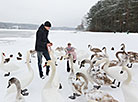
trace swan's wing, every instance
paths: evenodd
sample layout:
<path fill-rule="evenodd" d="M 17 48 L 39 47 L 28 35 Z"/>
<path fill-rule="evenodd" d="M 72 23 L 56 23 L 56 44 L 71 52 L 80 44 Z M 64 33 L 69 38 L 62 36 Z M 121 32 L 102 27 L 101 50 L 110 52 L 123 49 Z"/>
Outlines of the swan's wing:
<path fill-rule="evenodd" d="M 42 93 L 42 102 L 65 102 L 64 98 L 62 96 L 57 90 L 56 88 L 46 88 L 48 89 L 44 89 Z"/>
<path fill-rule="evenodd" d="M 137 96 L 138 88 L 136 86 L 130 85 L 123 85 L 122 88 L 123 93 L 125 100 L 125 102 L 138 102 L 138 94 Z"/>

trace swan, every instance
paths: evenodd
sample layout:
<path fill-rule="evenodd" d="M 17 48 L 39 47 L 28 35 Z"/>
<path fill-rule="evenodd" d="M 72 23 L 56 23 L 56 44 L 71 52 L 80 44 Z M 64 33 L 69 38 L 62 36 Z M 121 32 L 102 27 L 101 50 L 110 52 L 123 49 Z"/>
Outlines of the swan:
<path fill-rule="evenodd" d="M 76 96 L 80 96 L 80 90 L 78 90 L 78 84 L 79 84 L 76 80 L 75 76 L 75 72 L 73 62 L 73 56 L 70 54 L 68 54 L 68 57 L 70 58 L 68 58 L 70 62 L 71 66 L 70 64 L 70 70 L 71 70 L 68 78 L 68 82 L 71 87 L 73 91 L 73 96 L 69 96 L 70 99 L 76 99 Z"/>
<path fill-rule="evenodd" d="M 132 65 L 127 67 L 131 68 L 133 63 L 138 63 L 138 53 L 132 51 L 128 51 L 127 53 L 129 60 L 131 64 Z M 125 53 L 125 44 L 123 43 L 120 45 L 122 46 L 121 51 L 122 49 Z"/>
<path fill-rule="evenodd" d="M 5 53 L 2 53 L 1 56 L 1 60 L 0 69 L 6 72 L 8 72 L 8 76 L 9 76 L 11 72 L 16 71 L 20 69 L 20 67 L 15 64 L 11 63 L 10 62 L 10 61 L 6 63 L 5 64 L 5 60 L 4 56 L 5 58 Z M 6 75 L 7 74 L 3 75 L 6 76 Z"/>
<path fill-rule="evenodd" d="M 77 57 L 78 65 L 80 65 L 80 62 L 85 58 L 89 58 L 90 55 L 85 51 L 83 50 L 76 50 Z"/>
<path fill-rule="evenodd" d="M 80 69 L 81 67 L 82 66 L 86 63 L 90 64 L 90 66 L 87 70 L 87 76 L 89 81 L 93 84 L 95 83 L 99 85 L 100 86 L 95 86 L 94 84 L 94 87 L 100 88 L 102 84 L 103 85 L 108 85 L 109 86 L 110 84 L 111 88 L 116 88 L 116 86 L 113 86 L 113 85 L 115 81 L 115 78 L 113 82 L 107 75 L 106 74 L 106 73 L 101 70 L 100 70 L 99 66 L 95 66 L 91 61 L 92 60 L 84 59 L 81 63 Z"/>
<path fill-rule="evenodd" d="M 103 61 L 105 61 L 104 65 L 102 66 L 102 70 L 109 76 L 114 79 L 118 80 L 119 81 L 118 84 L 118 88 L 120 85 L 120 81 L 124 80 L 124 75 L 120 74 L 122 67 L 123 66 L 117 66 L 109 67 L 110 63 L 109 59 L 107 58 L 103 59 Z"/>
<path fill-rule="evenodd" d="M 90 48 L 90 51 L 94 52 L 96 54 L 102 52 L 102 50 L 98 48 L 92 48 L 92 47 L 89 43 L 88 48 Z"/>
<path fill-rule="evenodd" d="M 70 54 L 67 55 L 69 56 L 66 56 L 69 62 L 67 63 L 69 64 L 70 61 L 70 65 L 67 65 L 70 67 L 70 73 L 68 78 L 68 82 L 71 88 L 72 88 L 73 94 L 73 95 L 68 97 L 71 99 L 77 99 L 75 98 L 81 95 L 81 90 L 80 90 L 82 83 L 80 81 L 76 80 L 76 72 L 80 71 L 79 72 L 81 71 L 77 68 L 79 67 L 75 65 L 78 65 L 75 63 L 73 63 L 73 56 Z M 85 72 L 83 71 L 82 71 L 83 73 Z"/>
<path fill-rule="evenodd" d="M 55 77 L 53 83 L 55 86 L 55 88 L 56 86 L 58 90 L 58 88 L 61 89 L 62 85 L 60 82 L 60 79 L 58 73 L 56 71 Z M 54 50 L 50 47 L 48 45 L 49 51 L 49 52 L 51 59 L 55 64 L 57 67 L 57 64 L 58 66 L 57 61 Z"/>
<path fill-rule="evenodd" d="M 55 55 L 56 53 L 57 59 L 58 59 L 62 60 L 64 55 L 66 55 L 66 51 L 67 52 L 65 48 L 61 47 L 57 47 L 55 50 Z"/>
<path fill-rule="evenodd" d="M 121 49 L 123 51 L 125 51 L 126 46 L 125 45 L 123 42 L 121 45 L 122 46 Z"/>
<path fill-rule="evenodd" d="M 129 51 L 127 53 L 129 58 L 130 64 L 131 62 L 131 68 L 133 63 L 138 63 L 138 53 L 137 52 Z"/>
<path fill-rule="evenodd" d="M 120 102 L 115 99 L 109 94 L 103 91 L 95 89 L 93 89 L 91 90 L 84 93 L 84 94 L 87 100 L 87 102 Z"/>
<path fill-rule="evenodd" d="M 16 102 L 25 102 L 25 100 L 23 96 L 27 96 L 29 93 L 24 92 L 24 94 L 21 89 L 21 84 L 19 80 L 17 78 L 13 77 L 9 79 L 8 83 L 8 87 L 6 88 L 8 88 L 13 84 L 15 84 L 17 90 L 16 99 L 15 98 Z M 12 98 L 14 99 L 13 96 Z M 9 102 L 8 99 L 7 101 Z M 11 98 L 10 101 L 11 102 Z M 5 99 L 6 99 L 6 98 L 5 97 Z M 14 102 L 15 102 L 15 101 L 14 100 Z"/>
<path fill-rule="evenodd" d="M 57 67 L 58 64 L 57 63 L 57 58 L 56 58 L 54 50 L 50 47 L 52 46 L 47 46 L 49 54 L 51 58 Z"/>
<path fill-rule="evenodd" d="M 83 85 L 81 87 L 82 94 L 84 94 L 85 98 L 86 96 L 87 102 L 119 102 L 116 100 L 110 95 L 100 90 L 92 89 L 93 90 L 88 90 L 88 82 L 87 78 L 83 73 L 79 72 L 77 73 L 76 74 L 76 78 L 78 79 L 82 78 L 83 80 Z"/>
<path fill-rule="evenodd" d="M 84 76 L 86 75 L 81 72 L 77 72 L 76 75 L 76 80 L 82 81 L 81 82 L 82 85 L 80 85 L 79 90 L 80 94 L 84 94 L 83 93 L 82 91 L 88 89 L 88 81 L 86 76 Z"/>
<path fill-rule="evenodd" d="M 109 59 L 108 55 L 106 51 L 106 47 L 104 47 L 105 52 L 104 50 L 106 56 L 108 56 L 102 59 L 100 59 L 102 60 L 98 62 L 98 60 L 96 64 L 98 65 L 102 63 L 104 63 L 103 67 L 102 65 L 102 70 L 105 71 L 106 74 L 112 78 L 118 80 L 119 81 L 118 84 L 118 88 L 120 85 L 120 81 L 123 81 L 125 77 L 123 77 L 127 75 L 122 74 L 124 75 L 120 75 L 120 72 L 122 68 L 122 66 L 125 66 L 127 62 L 127 60 L 122 59 L 124 58 L 120 59 L 118 56 L 119 60 L 118 63 L 121 63 L 119 64 L 114 65 L 116 66 L 111 66 L 111 61 L 109 61 Z M 118 55 L 120 53 L 119 51 Z"/>
<path fill-rule="evenodd" d="M 56 68 L 54 62 L 55 61 L 50 60 L 46 63 L 51 66 L 52 72 L 51 70 L 51 75 L 49 79 L 45 85 L 42 91 L 42 102 L 65 102 L 65 101 L 61 95 L 58 91 L 57 87 L 54 86 L 53 83 L 56 72 Z"/>
<path fill-rule="evenodd" d="M 27 64 L 28 72 L 27 73 L 23 73 L 23 75 L 18 77 L 19 81 L 20 80 L 22 88 L 24 88 L 28 86 L 28 84 L 29 86 L 32 81 L 34 77 L 34 72 L 32 68 L 31 69 L 30 60 L 30 51 L 27 51 L 26 64 Z M 15 86 L 12 85 L 11 87 L 7 89 L 7 94 L 12 93 L 10 92 L 15 92 L 16 90 Z"/>
<path fill-rule="evenodd" d="M 126 80 L 122 83 L 122 86 L 121 86 L 125 101 L 126 102 L 138 102 L 138 96 L 137 95 L 138 89 L 137 85 L 132 85 L 131 81 L 132 79 L 132 73 L 130 69 L 129 69 L 125 66 L 123 66 L 122 70 L 126 71 L 128 76 Z"/>

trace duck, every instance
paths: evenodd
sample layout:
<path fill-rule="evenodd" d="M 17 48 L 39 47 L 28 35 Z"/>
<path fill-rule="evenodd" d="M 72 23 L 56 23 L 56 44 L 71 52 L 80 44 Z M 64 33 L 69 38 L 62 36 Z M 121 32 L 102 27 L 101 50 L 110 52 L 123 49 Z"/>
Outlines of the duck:
<path fill-rule="evenodd" d="M 9 76 L 11 72 L 12 72 L 16 71 L 20 69 L 20 67 L 13 63 L 10 63 L 10 59 L 11 58 L 14 56 L 10 55 L 10 56 L 11 57 L 6 59 L 5 58 L 6 54 L 5 56 L 5 52 L 4 54 L 2 51 L 1 58 L 0 70 L 2 70 L 8 73 L 9 74 L 4 74 L 4 76 Z"/>
<path fill-rule="evenodd" d="M 137 95 L 138 89 L 137 85 L 134 85 L 130 82 L 132 82 L 132 70 L 127 68 L 126 66 L 123 66 L 122 70 L 126 71 L 127 75 L 127 79 L 125 80 L 124 81 L 121 86 L 122 91 L 124 96 L 125 102 L 138 102 L 138 98 Z"/>
<path fill-rule="evenodd" d="M 52 70 L 51 71 L 51 75 L 49 79 L 45 85 L 42 91 L 42 102 L 65 102 L 64 98 L 62 96 L 58 91 L 57 87 L 56 87 L 53 85 L 56 72 L 56 68 L 54 62 L 55 61 L 50 60 L 46 63 L 49 65 L 50 65 Z"/>
<path fill-rule="evenodd" d="M 29 84 L 30 85 L 34 77 L 34 72 L 30 64 L 30 51 L 31 50 L 27 51 L 26 62 L 28 70 L 27 74 L 26 72 L 21 75 L 20 73 L 21 77 L 20 75 L 18 78 L 20 81 L 22 88 L 26 88 Z M 9 94 L 16 91 L 16 89 L 14 85 L 11 86 L 11 87 L 7 89 L 7 94 Z M 25 76 L 24 77 L 24 75 L 25 75 Z"/>
<path fill-rule="evenodd" d="M 12 84 L 15 84 L 17 91 L 16 97 L 15 97 L 15 101 L 13 102 L 25 102 L 25 100 L 23 96 L 28 96 L 29 93 L 25 91 L 23 93 L 23 90 L 21 88 L 21 84 L 19 80 L 17 78 L 13 77 L 9 79 L 7 88 L 10 88 Z M 13 98 L 14 100 L 14 97 L 12 97 Z M 5 99 L 8 101 L 6 98 Z M 11 100 L 11 99 L 10 98 L 10 100 Z"/>

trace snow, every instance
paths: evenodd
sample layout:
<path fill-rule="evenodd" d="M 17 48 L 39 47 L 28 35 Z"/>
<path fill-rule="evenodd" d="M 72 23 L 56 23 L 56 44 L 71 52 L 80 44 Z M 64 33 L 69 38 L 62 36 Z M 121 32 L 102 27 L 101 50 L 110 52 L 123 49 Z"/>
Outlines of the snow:
<path fill-rule="evenodd" d="M 93 32 L 86 32 L 66 31 L 50 31 L 49 38 L 49 40 L 53 43 L 53 47 L 52 48 L 54 49 L 61 46 L 66 47 L 67 43 L 71 42 L 73 47 L 74 46 L 78 50 L 83 50 L 90 54 L 91 54 L 88 48 L 89 43 L 90 44 L 94 47 L 102 48 L 103 46 L 107 47 L 107 52 L 109 55 L 110 60 L 111 60 L 115 59 L 115 55 L 114 57 L 115 52 L 120 49 L 121 42 L 126 44 L 126 50 L 129 51 L 138 51 L 138 46 L 136 45 L 138 42 L 137 38 L 138 36 L 136 33 L 130 33 L 128 36 L 127 33 L 113 33 Z M 23 55 L 23 61 L 18 62 L 14 61 L 11 62 L 21 67 L 23 67 L 22 70 L 15 72 L 11 73 L 11 77 L 3 77 L 5 73 L 4 71 L 0 70 L 0 102 L 5 102 L 6 98 L 9 98 L 10 102 L 11 102 L 11 98 L 13 101 L 15 97 L 15 94 L 10 96 L 6 96 L 5 97 L 7 88 L 6 90 L 8 84 L 8 80 L 13 76 L 23 75 L 25 73 L 26 63 L 25 65 L 26 52 L 29 50 L 34 49 L 35 43 L 35 35 L 36 31 L 34 30 L 0 30 L 0 53 L 5 52 L 7 58 L 11 54 L 13 54 L 15 58 L 16 57 L 18 52 L 21 52 Z M 37 59 L 35 58 L 31 58 L 32 63 L 31 64 L 32 69 L 33 67 L 34 73 L 34 78 L 31 83 L 27 88 L 29 92 L 29 96 L 24 97 L 25 101 L 26 102 L 41 102 L 42 100 L 42 91 L 44 86 L 48 80 L 50 76 L 45 76 L 47 77 L 43 80 L 39 78 L 38 74 Z M 72 90 L 68 83 L 68 79 L 69 73 L 66 72 L 66 61 L 58 61 L 57 71 L 60 78 L 60 80 L 63 86 L 63 89 L 59 90 L 59 91 L 66 101 L 67 102 L 86 102 L 86 100 L 83 96 L 79 97 L 75 100 L 71 100 L 67 97 L 71 95 L 72 95 Z M 112 89 L 108 87 L 103 87 L 102 90 L 112 95 L 115 99 L 119 100 L 119 102 L 124 102 L 123 94 L 122 93 L 121 88 L 113 89 Z M 134 63 L 133 70 L 133 82 L 131 82 L 135 85 L 138 85 L 138 80 L 135 79 L 138 77 L 137 71 L 138 73 L 138 65 Z M 115 50 L 115 51 L 111 51 L 112 46 L 113 48 L 114 46 Z M 50 98 L 57 98 L 54 96 L 50 96 L 52 97 L 47 97 Z M 43 69 L 44 71 L 45 73 L 45 69 Z M 1 62 L 1 57 L 0 60 Z"/>

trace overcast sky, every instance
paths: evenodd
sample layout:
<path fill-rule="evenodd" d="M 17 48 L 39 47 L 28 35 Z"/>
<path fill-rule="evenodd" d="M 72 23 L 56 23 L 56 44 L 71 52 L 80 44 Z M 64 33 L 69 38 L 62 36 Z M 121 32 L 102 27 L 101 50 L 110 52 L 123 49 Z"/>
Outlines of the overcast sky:
<path fill-rule="evenodd" d="M 50 20 L 51 21 L 53 26 L 63 26 L 76 27 L 79 23 L 80 25 L 81 20 L 83 17 L 96 2 L 100 0 L 0 0 L 1 1 L 0 6 L 0 22 L 10 22 L 23 23 L 27 23 L 40 24 L 46 21 L 46 20 Z"/>

